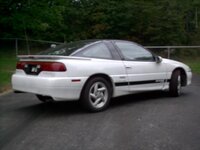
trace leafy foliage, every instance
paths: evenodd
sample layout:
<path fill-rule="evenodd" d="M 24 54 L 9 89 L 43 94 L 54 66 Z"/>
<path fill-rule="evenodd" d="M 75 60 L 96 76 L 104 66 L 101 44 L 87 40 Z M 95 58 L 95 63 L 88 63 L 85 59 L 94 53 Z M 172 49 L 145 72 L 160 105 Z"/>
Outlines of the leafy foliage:
<path fill-rule="evenodd" d="M 112 38 L 132 40 L 147 45 L 170 45 L 193 44 L 197 44 L 200 39 L 199 32 L 200 34 L 200 26 L 199 22 L 200 18 L 200 0 L 173 0 L 175 1 L 165 0 L 160 1 L 156 0 L 123 0 L 125 1 L 117 0 L 48 0 L 42 0 L 38 1 L 32 0 L 10 0 L 6 1 L 0 0 L 0 33 L 1 37 L 19 37 L 23 38 L 26 36 L 33 39 L 53 40 L 58 41 L 71 41 L 95 38 Z"/>

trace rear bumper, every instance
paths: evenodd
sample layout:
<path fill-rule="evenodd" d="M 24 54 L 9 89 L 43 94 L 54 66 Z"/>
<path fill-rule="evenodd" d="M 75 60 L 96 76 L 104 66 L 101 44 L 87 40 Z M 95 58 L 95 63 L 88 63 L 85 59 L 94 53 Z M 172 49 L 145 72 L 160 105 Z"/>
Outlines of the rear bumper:
<path fill-rule="evenodd" d="M 12 87 L 14 91 L 18 91 L 31 93 L 43 95 L 47 96 L 51 96 L 54 100 L 78 100 L 80 97 L 81 91 L 84 84 L 86 80 L 86 78 L 77 78 L 80 79 L 80 82 L 73 82 L 71 81 L 75 78 L 61 77 L 44 77 L 28 75 L 25 76 L 20 74 L 14 74 L 12 77 Z"/>

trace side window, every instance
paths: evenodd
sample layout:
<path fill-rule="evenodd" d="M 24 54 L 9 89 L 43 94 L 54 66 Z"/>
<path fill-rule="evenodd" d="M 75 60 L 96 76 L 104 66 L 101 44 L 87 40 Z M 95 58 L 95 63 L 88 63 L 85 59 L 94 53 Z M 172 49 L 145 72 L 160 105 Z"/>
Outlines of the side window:
<path fill-rule="evenodd" d="M 153 55 L 151 53 L 140 46 L 130 42 L 123 42 L 119 41 L 121 42 L 115 42 L 117 46 L 121 51 L 121 52 L 126 60 L 141 61 L 154 61 Z"/>
<path fill-rule="evenodd" d="M 96 44 L 87 48 L 86 49 L 79 52 L 75 54 L 74 55 L 74 56 L 85 57 L 99 58 L 108 59 L 112 59 L 112 56 L 109 50 L 105 44 L 103 43 L 100 43 Z"/>

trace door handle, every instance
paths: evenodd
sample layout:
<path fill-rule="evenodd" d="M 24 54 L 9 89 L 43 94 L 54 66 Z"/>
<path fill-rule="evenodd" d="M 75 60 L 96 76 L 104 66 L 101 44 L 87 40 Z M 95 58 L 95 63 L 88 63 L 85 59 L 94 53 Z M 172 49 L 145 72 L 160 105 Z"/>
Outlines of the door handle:
<path fill-rule="evenodd" d="M 124 67 L 127 69 L 131 69 L 133 67 L 129 66 Z"/>

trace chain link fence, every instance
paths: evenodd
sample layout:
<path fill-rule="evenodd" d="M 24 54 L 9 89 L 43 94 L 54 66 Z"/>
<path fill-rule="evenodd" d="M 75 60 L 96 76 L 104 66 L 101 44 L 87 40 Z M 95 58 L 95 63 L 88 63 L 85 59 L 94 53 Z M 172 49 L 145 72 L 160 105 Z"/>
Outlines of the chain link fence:
<path fill-rule="evenodd" d="M 200 58 L 200 46 L 146 46 L 145 48 L 149 49 L 154 52 L 154 53 L 163 57 L 166 58 L 178 60 L 191 59 L 198 58 L 196 59 Z"/>
<path fill-rule="evenodd" d="M 50 48 L 51 44 L 61 44 L 61 42 L 50 41 L 38 40 L 27 40 L 19 38 L 0 38 L 0 52 L 3 53 L 9 53 L 11 55 L 16 55 L 14 56 L 21 55 L 33 55 L 38 53 L 39 52 L 47 49 Z"/>
<path fill-rule="evenodd" d="M 3 55 L 7 56 L 7 55 L 11 56 L 24 55 L 33 55 L 38 53 L 51 47 L 51 44 L 56 44 L 58 45 L 63 43 L 59 42 L 52 41 L 36 40 L 29 40 L 18 38 L 0 38 L 0 54 Z M 145 46 L 145 48 L 149 49 L 154 53 L 163 57 L 166 58 L 178 59 L 179 60 L 183 58 L 193 59 L 195 57 L 199 57 L 200 55 L 200 46 Z"/>
<path fill-rule="evenodd" d="M 10 83 L 11 75 L 14 71 L 15 69 L 15 65 L 17 61 L 17 55 L 33 55 L 45 50 L 51 47 L 51 44 L 56 44 L 56 45 L 61 44 L 63 43 L 51 41 L 35 40 L 28 40 L 17 38 L 0 38 L 0 92 L 5 91 L 10 88 Z M 198 72 L 200 71 L 200 46 L 144 46 L 149 49 L 154 53 L 165 58 L 169 58 L 187 63 L 188 64 L 192 67 L 193 71 Z"/>

